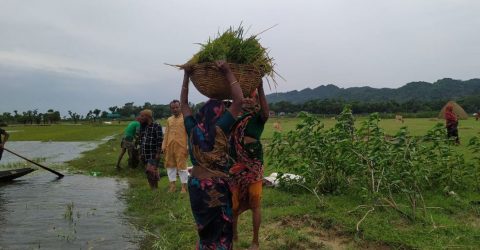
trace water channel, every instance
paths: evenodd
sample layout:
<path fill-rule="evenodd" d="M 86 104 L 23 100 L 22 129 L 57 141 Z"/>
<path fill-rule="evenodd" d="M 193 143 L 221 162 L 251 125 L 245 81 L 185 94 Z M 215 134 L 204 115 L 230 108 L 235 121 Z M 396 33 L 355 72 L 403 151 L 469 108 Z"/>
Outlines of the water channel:
<path fill-rule="evenodd" d="M 125 214 L 126 205 L 123 195 L 129 183 L 121 179 L 96 177 L 67 173 L 63 179 L 56 179 L 55 175 L 40 169 L 11 183 L 0 184 L 0 249 L 138 249 L 138 243 L 143 236 L 130 222 L 129 218 Z M 97 143 L 89 142 L 8 142 L 9 149 L 31 158 L 41 158 L 45 164 L 59 164 L 77 157 L 85 150 L 90 150 L 96 147 Z M 22 160 L 15 159 L 11 154 L 4 152 L 4 156 L 0 170 L 10 168 L 15 165 L 22 164 Z"/>

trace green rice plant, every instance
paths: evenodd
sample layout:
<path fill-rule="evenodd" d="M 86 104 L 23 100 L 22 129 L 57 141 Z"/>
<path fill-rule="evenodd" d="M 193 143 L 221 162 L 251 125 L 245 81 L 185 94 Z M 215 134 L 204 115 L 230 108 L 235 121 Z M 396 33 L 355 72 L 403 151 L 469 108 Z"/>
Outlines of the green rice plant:
<path fill-rule="evenodd" d="M 237 28 L 234 27 L 230 27 L 222 33 L 219 32 L 215 38 L 209 38 L 206 43 L 200 43 L 201 49 L 185 64 L 181 67 L 186 67 L 200 63 L 213 62 L 219 60 L 224 60 L 230 63 L 251 65 L 264 74 L 271 78 L 275 83 L 275 76 L 277 75 L 281 77 L 274 69 L 275 64 L 273 59 L 269 54 L 268 49 L 264 47 L 260 44 L 258 36 L 260 34 L 247 36 L 244 28 L 241 23 Z"/>

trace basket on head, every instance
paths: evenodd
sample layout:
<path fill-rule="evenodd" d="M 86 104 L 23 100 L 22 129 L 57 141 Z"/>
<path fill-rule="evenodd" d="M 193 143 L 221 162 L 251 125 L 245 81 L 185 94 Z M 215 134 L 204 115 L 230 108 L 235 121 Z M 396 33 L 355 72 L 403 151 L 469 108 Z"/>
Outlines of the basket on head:
<path fill-rule="evenodd" d="M 192 66 L 192 71 L 190 78 L 194 85 L 198 90 L 199 92 L 208 97 L 221 100 L 226 99 L 231 99 L 231 94 L 230 87 L 224 74 L 216 67 L 214 63 L 200 63 Z M 261 82 L 261 79 L 263 75 L 259 70 L 250 65 L 238 64 L 229 63 L 231 69 L 242 89 L 244 96 L 248 96 L 258 87 Z"/>

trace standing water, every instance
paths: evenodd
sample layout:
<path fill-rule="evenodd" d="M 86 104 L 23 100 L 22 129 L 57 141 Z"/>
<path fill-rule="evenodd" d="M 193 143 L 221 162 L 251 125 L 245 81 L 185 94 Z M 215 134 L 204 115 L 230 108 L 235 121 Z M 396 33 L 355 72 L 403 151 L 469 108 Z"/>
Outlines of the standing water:
<path fill-rule="evenodd" d="M 137 249 L 142 236 L 141 232 L 137 231 L 124 214 L 126 207 L 123 194 L 128 185 L 125 181 L 112 178 L 102 178 L 80 175 L 67 175 L 61 179 L 56 179 L 56 176 L 43 170 L 38 170 L 13 182 L 6 184 L 0 184 L 0 249 Z M 46 153 L 42 155 L 49 162 L 59 162 L 58 157 L 64 162 L 78 156 L 79 152 L 62 152 L 61 148 L 72 150 L 64 144 L 60 146 L 50 143 L 52 149 L 50 155 L 44 144 L 42 148 Z M 21 148 L 38 146 L 36 142 L 31 145 L 25 142 L 15 150 L 16 142 L 9 142 L 10 150 L 17 151 Z M 9 165 L 13 163 L 9 160 Z"/>

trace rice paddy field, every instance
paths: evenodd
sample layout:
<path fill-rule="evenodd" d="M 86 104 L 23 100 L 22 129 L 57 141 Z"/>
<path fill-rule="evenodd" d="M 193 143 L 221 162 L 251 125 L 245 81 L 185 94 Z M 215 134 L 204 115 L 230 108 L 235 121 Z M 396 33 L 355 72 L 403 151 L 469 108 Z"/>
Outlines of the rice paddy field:
<path fill-rule="evenodd" d="M 358 205 L 363 203 L 361 198 L 354 194 L 330 195 L 322 196 L 322 203 L 311 193 L 292 193 L 273 188 L 264 188 L 262 205 L 262 223 L 260 235 L 261 249 L 477 249 L 480 244 L 480 192 L 459 192 L 454 196 L 442 194 L 429 194 L 426 203 L 431 207 L 430 212 L 431 221 L 409 222 L 390 209 L 379 209 L 363 221 L 360 232 L 356 230 L 357 223 L 365 213 Z M 11 126 L 6 129 L 11 132 L 11 140 L 72 141 L 99 140 L 108 136 L 116 135 L 93 150 L 85 153 L 79 158 L 68 162 L 68 166 L 84 174 L 98 173 L 99 179 L 103 176 L 114 176 L 127 179 L 129 186 L 124 196 L 127 201 L 127 213 L 133 218 L 132 223 L 145 232 L 145 236 L 139 244 L 140 249 L 194 249 L 197 237 L 187 194 L 167 193 L 168 183 L 164 173 L 160 181 L 159 190 L 150 191 L 142 169 L 129 169 L 124 158 L 121 171 L 115 170 L 115 163 L 118 156 L 121 134 L 127 123 L 108 125 L 63 125 L 41 126 Z M 412 135 L 418 136 L 423 135 L 436 124 L 444 121 L 435 119 L 417 119 L 405 119 L 404 123 L 391 119 L 381 121 L 382 128 L 389 134 L 395 134 L 402 126 L 406 126 Z M 480 122 L 471 119 L 460 121 L 459 132 L 462 144 L 456 149 L 465 154 L 467 159 L 471 158 L 466 147 L 468 140 L 474 136 L 480 136 Z M 271 118 L 267 124 L 263 136 L 264 143 L 269 144 L 278 123 L 282 134 L 291 130 L 299 123 L 299 118 Z M 251 214 L 247 212 L 240 217 L 239 240 L 235 245 L 236 249 L 247 249 L 251 240 Z M 325 117 L 324 122 L 327 128 L 334 125 L 335 121 Z M 278 166 L 270 166 L 267 161 L 267 172 L 274 172 Z M 357 127 L 365 118 L 359 117 L 355 119 Z"/>
<path fill-rule="evenodd" d="M 13 125 L 3 128 L 11 135 L 9 140 L 16 141 L 86 141 L 99 140 L 109 136 L 121 134 L 127 123 L 120 124 L 116 123 L 110 125 L 96 124 L 82 124 L 58 124 L 42 126 L 32 125 Z"/>

